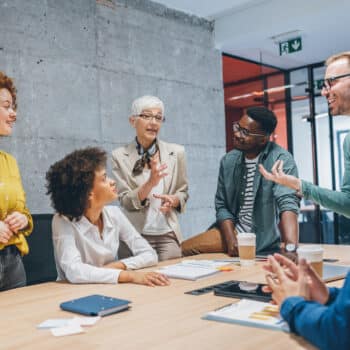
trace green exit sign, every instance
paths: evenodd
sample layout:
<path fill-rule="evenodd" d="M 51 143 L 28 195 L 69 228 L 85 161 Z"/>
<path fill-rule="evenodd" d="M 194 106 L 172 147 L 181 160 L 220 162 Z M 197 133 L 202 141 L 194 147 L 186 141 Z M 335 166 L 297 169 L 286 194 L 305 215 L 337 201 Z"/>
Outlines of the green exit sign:
<path fill-rule="evenodd" d="M 314 82 L 314 86 L 319 90 L 323 90 L 322 89 L 324 83 L 324 79 L 319 79 Z"/>
<path fill-rule="evenodd" d="M 292 53 L 297 52 L 302 50 L 302 39 L 301 37 L 297 37 L 286 41 L 280 42 L 279 45 L 280 54 L 281 56 L 283 55 Z"/>

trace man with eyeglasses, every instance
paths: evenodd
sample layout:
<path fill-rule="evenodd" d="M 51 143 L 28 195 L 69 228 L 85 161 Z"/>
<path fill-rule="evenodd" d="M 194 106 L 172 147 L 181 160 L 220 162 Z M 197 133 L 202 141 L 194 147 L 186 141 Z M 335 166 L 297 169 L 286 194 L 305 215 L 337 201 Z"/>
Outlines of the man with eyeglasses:
<path fill-rule="evenodd" d="M 309 182 L 300 179 L 296 177 L 285 174 L 283 162 L 281 161 L 276 162 L 271 169 L 271 173 L 266 170 L 264 166 L 260 166 L 260 170 L 263 176 L 267 179 L 288 187 L 297 191 L 306 199 L 312 200 L 321 205 L 340 214 L 350 217 L 350 133 L 345 138 L 343 146 L 344 152 L 344 165 L 345 169 L 341 191 L 334 191 L 319 187 Z M 326 62 L 326 69 L 324 82 L 321 93 L 327 100 L 330 114 L 333 116 L 344 115 L 350 116 L 350 51 L 331 56 Z"/>
<path fill-rule="evenodd" d="M 182 256 L 180 244 L 182 237 L 177 214 L 184 212 L 186 202 L 188 198 L 188 183 L 186 171 L 186 164 L 184 146 L 160 141 L 157 137 L 164 122 L 164 103 L 156 96 L 142 96 L 134 101 L 132 105 L 132 114 L 128 120 L 137 133 L 133 142 L 112 152 L 113 173 L 115 177 L 120 203 L 130 221 L 156 251 L 160 261 Z M 124 245 L 119 253 L 124 257 L 131 254 Z"/>
<path fill-rule="evenodd" d="M 281 315 L 289 324 L 291 331 L 301 335 L 321 350 L 350 349 L 350 273 L 348 273 L 342 288 L 327 287 L 307 262 L 302 259 L 297 266 L 287 259 L 278 255 L 269 257 L 268 263 L 265 267 L 268 272 L 266 278 L 268 285 L 266 291 L 272 292 L 272 298 L 280 308 Z M 298 191 L 307 199 L 311 199 L 321 205 L 345 216 L 350 217 L 350 132 L 344 140 L 344 163 L 345 169 L 341 191 L 334 191 L 320 187 L 285 173 L 285 168 L 283 162 L 278 162 L 273 165 L 271 173 L 261 166 L 260 170 L 265 178 Z M 350 51 L 334 55 L 327 59 L 325 76 L 322 94 L 327 100 L 331 116 L 344 115 L 350 116 Z"/>
<path fill-rule="evenodd" d="M 221 161 L 215 202 L 216 212 L 216 224 L 214 228 L 187 240 L 182 243 L 182 250 L 184 255 L 217 252 L 226 252 L 231 256 L 238 256 L 237 232 L 254 232 L 256 236 L 256 251 L 259 252 L 290 248 L 290 253 L 295 253 L 298 241 L 298 224 L 297 219 L 299 208 L 299 200 L 294 191 L 279 185 L 271 185 L 271 182 L 265 180 L 257 170 L 260 163 L 268 167 L 280 159 L 284 160 L 288 174 L 297 175 L 297 168 L 290 153 L 273 142 L 268 141 L 276 126 L 277 120 L 273 112 L 263 107 L 252 107 L 247 109 L 238 122 L 233 125 L 234 150 L 226 154 Z"/>

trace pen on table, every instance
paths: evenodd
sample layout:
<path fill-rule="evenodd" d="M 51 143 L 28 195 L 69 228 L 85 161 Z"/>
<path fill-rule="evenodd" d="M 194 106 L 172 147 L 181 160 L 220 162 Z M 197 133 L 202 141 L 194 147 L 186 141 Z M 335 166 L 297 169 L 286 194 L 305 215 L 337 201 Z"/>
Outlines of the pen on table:
<path fill-rule="evenodd" d="M 223 267 L 217 267 L 216 269 L 223 272 L 227 272 L 235 270 L 232 268 L 234 267 L 225 266 L 221 266 Z"/>

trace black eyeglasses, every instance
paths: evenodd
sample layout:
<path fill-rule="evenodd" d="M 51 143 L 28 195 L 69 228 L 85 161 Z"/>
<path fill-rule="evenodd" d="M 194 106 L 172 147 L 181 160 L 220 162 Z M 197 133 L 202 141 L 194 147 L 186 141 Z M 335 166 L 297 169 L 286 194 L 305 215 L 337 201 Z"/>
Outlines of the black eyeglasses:
<path fill-rule="evenodd" d="M 267 135 L 268 134 L 254 133 L 253 133 L 246 129 L 240 127 L 239 123 L 234 123 L 233 126 L 233 132 L 238 132 L 244 137 L 254 136 L 257 137 L 263 137 Z"/>
<path fill-rule="evenodd" d="M 158 115 L 149 114 L 141 113 L 143 114 L 139 114 L 138 116 L 143 119 L 147 121 L 151 121 L 153 119 L 158 123 L 164 122 L 165 121 L 165 117 L 161 115 L 156 114 Z"/>
<path fill-rule="evenodd" d="M 322 85 L 322 89 L 330 90 L 332 86 L 333 86 L 335 81 L 342 78 L 350 76 L 350 73 L 348 73 L 346 74 L 340 75 L 324 79 L 324 81 Z"/>

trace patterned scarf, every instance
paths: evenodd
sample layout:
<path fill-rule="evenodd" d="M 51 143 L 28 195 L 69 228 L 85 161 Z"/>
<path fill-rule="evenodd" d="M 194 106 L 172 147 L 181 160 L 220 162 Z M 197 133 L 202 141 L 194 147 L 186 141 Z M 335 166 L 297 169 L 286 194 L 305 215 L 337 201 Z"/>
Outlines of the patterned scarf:
<path fill-rule="evenodd" d="M 151 146 L 146 150 L 141 146 L 136 137 L 136 147 L 138 154 L 142 157 L 136 161 L 132 171 L 132 175 L 135 176 L 141 174 L 144 168 L 145 164 L 149 164 L 151 159 L 157 152 L 159 148 L 158 147 L 157 140 L 155 139 Z"/>

